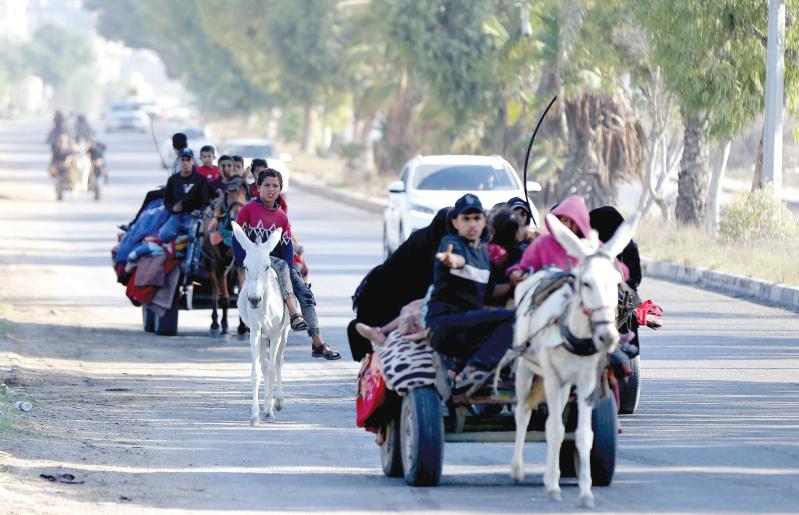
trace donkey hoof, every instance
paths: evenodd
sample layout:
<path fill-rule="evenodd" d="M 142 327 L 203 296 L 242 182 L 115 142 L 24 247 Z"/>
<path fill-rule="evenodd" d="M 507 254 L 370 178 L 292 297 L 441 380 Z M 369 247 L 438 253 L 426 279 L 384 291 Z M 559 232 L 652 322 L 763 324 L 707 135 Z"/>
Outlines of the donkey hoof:
<path fill-rule="evenodd" d="M 248 336 L 246 332 L 238 332 L 237 336 L 238 338 L 238 340 L 242 341 L 247 340 Z"/>
<path fill-rule="evenodd" d="M 276 419 L 274 413 L 265 412 L 261 412 L 260 417 L 260 421 L 263 422 L 272 422 Z"/>
<path fill-rule="evenodd" d="M 281 398 L 277 398 L 276 400 L 275 398 L 274 409 L 277 411 L 281 411 L 283 406 L 283 399 Z"/>
<path fill-rule="evenodd" d="M 259 417 L 251 417 L 250 420 L 250 426 L 255 426 L 259 424 Z"/>
<path fill-rule="evenodd" d="M 219 335 L 220 334 L 220 330 L 219 327 L 214 327 L 212 326 L 209 330 L 209 332 L 210 336 L 215 337 Z"/>
<path fill-rule="evenodd" d="M 547 491 L 546 496 L 547 500 L 561 502 L 562 498 L 560 490 L 551 490 Z"/>
<path fill-rule="evenodd" d="M 595 507 L 595 500 L 593 494 L 589 493 L 580 497 L 580 501 L 579 506 L 585 508 L 591 508 L 591 509 Z"/>
<path fill-rule="evenodd" d="M 525 474 L 523 467 L 524 466 L 513 464 L 511 466 L 511 479 L 516 483 L 520 483 L 524 480 Z"/>

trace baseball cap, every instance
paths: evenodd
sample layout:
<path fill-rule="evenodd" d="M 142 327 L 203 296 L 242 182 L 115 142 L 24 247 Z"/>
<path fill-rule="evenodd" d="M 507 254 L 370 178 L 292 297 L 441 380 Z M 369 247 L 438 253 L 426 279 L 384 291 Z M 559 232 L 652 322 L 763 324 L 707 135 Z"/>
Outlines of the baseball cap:
<path fill-rule="evenodd" d="M 183 157 L 189 157 L 194 158 L 194 155 L 192 150 L 188 148 L 184 148 L 179 151 L 178 156 L 178 157 L 182 158 Z"/>
<path fill-rule="evenodd" d="M 461 214 L 464 214 L 472 212 L 484 212 L 482 204 L 477 196 L 469 193 L 463 196 L 457 200 L 454 207 L 451 212 L 451 216 L 455 217 Z"/>
<path fill-rule="evenodd" d="M 532 214 L 529 206 L 526 201 L 518 197 L 512 197 L 507 203 L 508 207 L 512 209 L 523 209 L 527 214 L 528 218 L 530 218 Z"/>

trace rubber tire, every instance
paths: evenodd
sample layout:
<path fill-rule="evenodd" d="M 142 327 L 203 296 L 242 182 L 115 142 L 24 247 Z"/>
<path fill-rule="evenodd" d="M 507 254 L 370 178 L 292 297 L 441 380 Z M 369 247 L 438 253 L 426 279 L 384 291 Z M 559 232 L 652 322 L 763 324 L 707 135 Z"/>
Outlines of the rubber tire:
<path fill-rule="evenodd" d="M 595 486 L 609 486 L 612 482 L 615 469 L 615 462 L 617 442 L 617 409 L 614 397 L 609 395 L 605 398 L 599 400 L 592 413 L 592 428 L 594 432 L 594 436 L 590 459 L 592 483 Z"/>
<path fill-rule="evenodd" d="M 592 483 L 593 486 L 609 486 L 612 481 L 615 469 L 617 426 L 617 413 L 614 396 L 609 396 L 604 399 L 600 399 L 592 412 L 592 428 L 594 435 L 590 459 Z M 559 458 L 561 477 L 577 477 L 579 460 L 575 442 L 571 441 L 564 441 L 561 447 Z"/>
<path fill-rule="evenodd" d="M 632 370 L 632 374 L 627 381 L 622 380 L 618 380 L 620 403 L 619 410 L 619 414 L 627 415 L 632 414 L 636 411 L 640 400 L 640 355 L 629 362 Z"/>
<path fill-rule="evenodd" d="M 403 471 L 400 435 L 400 422 L 398 417 L 394 417 L 387 423 L 386 430 L 385 441 L 380 447 L 381 463 L 384 474 L 388 477 L 403 477 Z"/>
<path fill-rule="evenodd" d="M 412 486 L 434 486 L 439 483 L 443 465 L 444 435 L 443 418 L 441 412 L 441 402 L 435 386 L 426 386 L 411 390 L 403 399 L 400 418 L 401 422 L 401 432 L 402 460 L 405 482 Z"/>
<path fill-rule="evenodd" d="M 63 189 L 59 181 L 58 180 L 55 187 L 56 191 L 56 200 L 58 201 L 62 201 L 63 199 Z"/>
<path fill-rule="evenodd" d="M 144 306 L 142 306 L 143 328 L 145 332 L 149 332 L 151 333 L 155 331 L 155 321 L 156 317 L 155 314 Z"/>

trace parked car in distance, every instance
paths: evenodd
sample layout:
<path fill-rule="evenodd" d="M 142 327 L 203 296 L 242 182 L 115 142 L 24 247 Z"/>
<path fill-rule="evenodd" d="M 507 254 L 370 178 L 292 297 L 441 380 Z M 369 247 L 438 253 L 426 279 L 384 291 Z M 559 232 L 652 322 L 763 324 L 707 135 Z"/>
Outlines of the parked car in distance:
<path fill-rule="evenodd" d="M 283 180 L 283 193 L 287 192 L 289 188 L 289 181 L 290 173 L 287 165 L 292 159 L 291 154 L 279 153 L 270 139 L 250 138 L 239 138 L 224 141 L 222 148 L 225 155 L 238 155 L 244 158 L 245 166 L 249 166 L 252 159 L 259 158 L 266 159 L 269 167 L 274 169 L 281 173 Z"/>
<path fill-rule="evenodd" d="M 389 196 L 384 215 L 384 228 L 383 243 L 386 256 L 395 250 L 413 231 L 428 225 L 439 210 L 445 207 L 454 205 L 455 201 L 466 193 L 472 193 L 478 196 L 484 208 L 488 209 L 513 197 L 526 198 L 525 189 L 529 192 L 540 191 L 541 185 L 531 180 L 524 186 L 513 166 L 500 156 L 454 155 L 432 155 L 428 156 L 416 156 L 405 164 L 398 180 L 389 184 Z M 538 224 L 536 208 L 532 205 L 533 223 Z"/>
<path fill-rule="evenodd" d="M 172 144 L 171 135 L 178 132 L 182 132 L 187 136 L 188 142 L 188 147 L 193 151 L 196 164 L 200 167 L 200 150 L 203 146 L 210 145 L 215 148 L 217 159 L 220 154 L 219 149 L 214 142 L 210 132 L 205 126 L 190 126 L 186 127 L 179 127 L 172 131 L 169 137 L 163 140 L 161 144 L 161 154 L 169 165 L 175 158 L 175 153 Z"/>
<path fill-rule="evenodd" d="M 110 103 L 106 108 L 104 113 L 103 122 L 106 132 L 121 131 L 127 130 L 129 131 L 146 132 L 150 123 L 150 119 L 146 111 L 142 107 L 141 103 L 136 101 L 116 101 Z"/>

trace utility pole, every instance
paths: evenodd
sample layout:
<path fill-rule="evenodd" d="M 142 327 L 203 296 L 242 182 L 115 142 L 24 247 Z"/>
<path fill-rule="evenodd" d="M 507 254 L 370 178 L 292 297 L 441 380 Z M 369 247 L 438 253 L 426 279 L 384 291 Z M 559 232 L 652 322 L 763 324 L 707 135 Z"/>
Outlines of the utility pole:
<path fill-rule="evenodd" d="M 779 199 L 782 185 L 782 155 L 783 121 L 784 69 L 785 27 L 785 9 L 784 0 L 769 0 L 766 76 L 766 89 L 764 131 L 763 168 L 764 178 L 773 184 L 774 194 Z"/>

